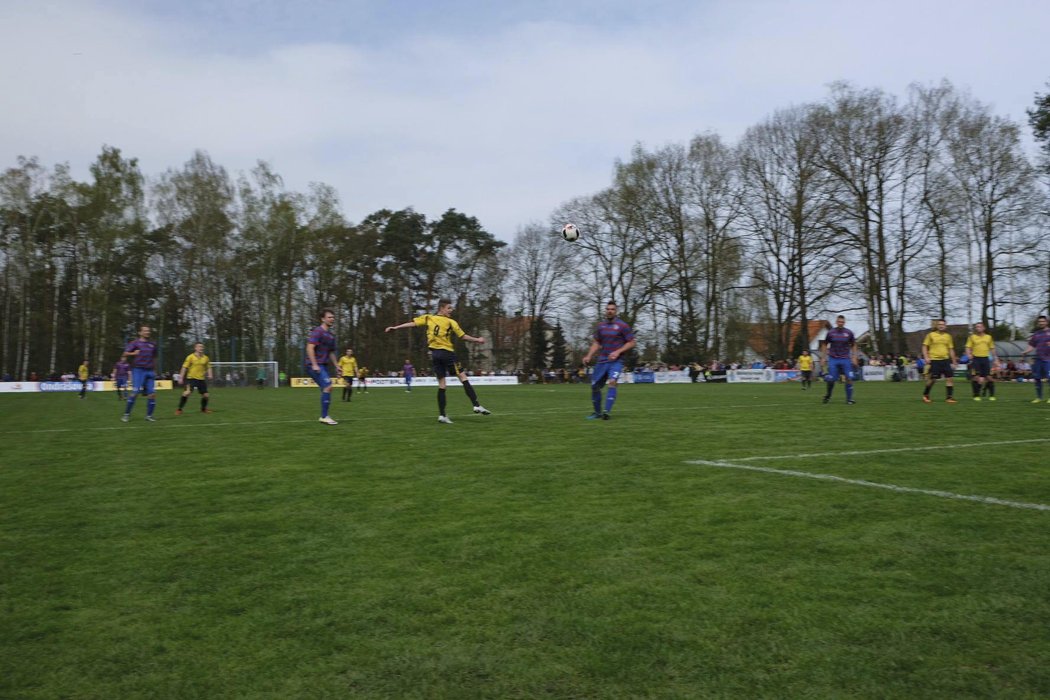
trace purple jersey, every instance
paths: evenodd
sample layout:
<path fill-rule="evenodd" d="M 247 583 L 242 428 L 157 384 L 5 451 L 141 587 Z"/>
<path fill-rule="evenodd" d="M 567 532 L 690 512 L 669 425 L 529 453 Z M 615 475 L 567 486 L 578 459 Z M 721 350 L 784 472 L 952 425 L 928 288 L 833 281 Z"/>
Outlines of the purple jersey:
<path fill-rule="evenodd" d="M 829 358 L 844 359 L 851 359 L 851 350 L 855 343 L 855 338 L 853 333 L 849 329 L 836 327 L 828 331 L 825 338 Z"/>
<path fill-rule="evenodd" d="M 137 369 L 155 370 L 156 345 L 154 342 L 140 338 L 133 341 L 126 346 L 125 352 L 133 352 L 138 350 L 138 354 L 131 358 L 131 366 Z"/>
<path fill-rule="evenodd" d="M 329 360 L 329 356 L 335 356 L 336 340 L 334 335 L 322 325 L 313 329 L 309 335 L 307 343 L 315 346 L 314 353 L 316 362 L 319 367 L 323 367 L 327 365 Z M 304 366 L 308 368 L 312 367 L 308 355 L 304 362 Z"/>
<path fill-rule="evenodd" d="M 118 361 L 113 367 L 114 380 L 125 380 L 127 379 L 130 368 L 129 364 L 123 361 Z"/>
<path fill-rule="evenodd" d="M 621 348 L 635 338 L 631 327 L 619 318 L 615 318 L 611 321 L 603 321 L 598 324 L 594 336 L 594 340 L 599 343 L 601 347 L 597 362 L 608 362 L 610 353 Z"/>
<path fill-rule="evenodd" d="M 413 365 L 406 363 L 403 367 L 403 376 L 406 378 L 412 378 L 414 375 L 414 369 Z"/>
<path fill-rule="evenodd" d="M 1028 344 L 1035 349 L 1036 357 L 1041 360 L 1050 361 L 1050 328 L 1037 330 L 1030 338 Z"/>

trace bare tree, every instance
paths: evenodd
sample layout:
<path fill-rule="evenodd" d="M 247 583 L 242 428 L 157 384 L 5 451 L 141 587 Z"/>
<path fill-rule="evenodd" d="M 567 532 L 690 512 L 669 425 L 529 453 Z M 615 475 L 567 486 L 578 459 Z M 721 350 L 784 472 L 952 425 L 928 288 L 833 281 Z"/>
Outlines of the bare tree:
<path fill-rule="evenodd" d="M 781 111 L 747 131 L 739 147 L 743 183 L 744 221 L 755 254 L 752 268 L 756 283 L 765 291 L 771 331 L 770 347 L 778 356 L 785 357 L 809 345 L 808 326 L 816 311 L 823 308 L 848 275 L 852 256 L 829 223 L 835 183 L 821 163 L 821 141 L 814 118 L 815 107 L 805 106 Z M 802 328 L 796 339 L 797 347 L 791 347 L 791 329 L 796 322 Z"/>

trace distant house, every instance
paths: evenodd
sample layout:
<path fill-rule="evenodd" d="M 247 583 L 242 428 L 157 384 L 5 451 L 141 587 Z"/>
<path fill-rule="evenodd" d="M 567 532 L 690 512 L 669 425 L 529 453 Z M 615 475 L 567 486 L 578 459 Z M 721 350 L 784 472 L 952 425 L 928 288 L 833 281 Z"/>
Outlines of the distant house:
<path fill-rule="evenodd" d="M 775 324 L 767 323 L 755 323 L 750 325 L 748 340 L 744 352 L 743 362 L 749 363 L 771 359 L 776 339 L 781 327 Z M 825 320 L 810 320 L 807 325 L 810 351 L 815 354 L 819 349 L 821 341 L 830 327 L 830 323 Z M 803 328 L 801 322 L 794 322 L 788 328 L 787 347 L 789 353 L 793 352 L 794 345 Z M 776 357 L 774 359 L 792 359 Z"/>

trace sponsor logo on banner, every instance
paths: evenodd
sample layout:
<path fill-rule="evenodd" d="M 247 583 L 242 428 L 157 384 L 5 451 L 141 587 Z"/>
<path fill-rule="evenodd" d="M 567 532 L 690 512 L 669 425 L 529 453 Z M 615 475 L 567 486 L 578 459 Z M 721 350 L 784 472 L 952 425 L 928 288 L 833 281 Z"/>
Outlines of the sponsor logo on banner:
<path fill-rule="evenodd" d="M 632 373 L 632 383 L 656 383 L 656 373 L 652 371 L 636 371 Z"/>
<path fill-rule="evenodd" d="M 768 369 L 745 369 L 729 370 L 727 373 L 727 381 L 733 383 L 765 383 L 774 381 L 774 370 Z"/>
<path fill-rule="evenodd" d="M 469 381 L 476 386 L 507 385 L 515 385 L 519 383 L 516 376 L 468 376 Z M 367 387 L 405 387 L 405 380 L 400 377 L 369 377 L 366 381 Z M 289 384 L 293 388 L 317 388 L 316 383 L 310 377 L 292 377 Z M 412 387 L 438 387 L 438 380 L 434 377 L 417 377 L 412 379 Z M 448 377 L 446 381 L 447 386 L 462 386 L 457 377 Z M 333 378 L 333 386 L 342 386 L 342 378 Z M 360 380 L 355 380 L 354 387 L 360 387 Z"/>
<path fill-rule="evenodd" d="M 801 377 L 801 372 L 798 370 L 774 370 L 775 374 L 774 379 L 775 382 L 798 381 Z"/>
<path fill-rule="evenodd" d="M 866 381 L 883 381 L 889 378 L 892 372 L 892 368 L 880 366 L 866 366 L 863 367 L 861 378 Z"/>
<path fill-rule="evenodd" d="M 81 382 L 62 382 L 47 381 L 43 382 L 39 382 L 39 391 L 44 392 L 79 392 L 82 387 Z M 93 390 L 92 382 L 88 382 L 88 390 Z"/>
<path fill-rule="evenodd" d="M 676 371 L 667 370 L 669 371 L 655 372 L 655 379 L 656 383 L 691 383 L 687 370 L 674 370 Z"/>

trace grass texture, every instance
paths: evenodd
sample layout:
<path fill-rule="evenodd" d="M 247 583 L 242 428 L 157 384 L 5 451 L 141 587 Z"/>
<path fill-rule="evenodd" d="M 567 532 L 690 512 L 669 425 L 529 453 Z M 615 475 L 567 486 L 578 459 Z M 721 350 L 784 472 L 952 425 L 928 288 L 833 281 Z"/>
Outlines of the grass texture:
<path fill-rule="evenodd" d="M 178 394 L 161 392 L 156 423 L 145 423 L 142 399 L 126 425 L 114 395 L 0 395 L 0 696 L 23 698 L 623 698 L 627 697 L 822 698 L 1035 698 L 1050 696 L 1050 406 L 1032 404 L 1032 386 L 1000 385 L 998 402 L 974 402 L 960 381 L 958 405 L 946 405 L 940 384 L 924 406 L 919 384 L 859 383 L 854 406 L 846 406 L 841 386 L 827 406 L 797 385 L 624 385 L 610 421 L 583 420 L 591 410 L 587 386 L 477 387 L 490 416 L 475 416 L 460 389 L 449 389 L 450 425 L 438 425 L 434 389 L 375 388 L 332 407 L 340 426 L 320 425 L 316 390 L 214 390 L 210 415 L 200 414 L 194 396 L 184 416 L 173 416 Z M 806 478 L 797 472 L 841 477 L 845 482 Z M 1002 504 L 963 500 L 953 496 L 994 497 Z M 932 492 L 894 491 L 872 483 Z"/>

